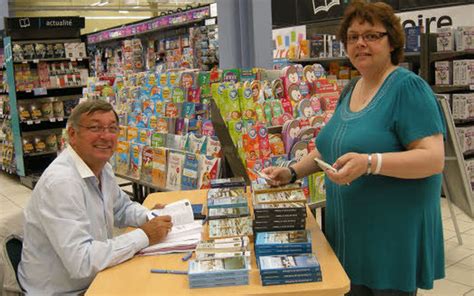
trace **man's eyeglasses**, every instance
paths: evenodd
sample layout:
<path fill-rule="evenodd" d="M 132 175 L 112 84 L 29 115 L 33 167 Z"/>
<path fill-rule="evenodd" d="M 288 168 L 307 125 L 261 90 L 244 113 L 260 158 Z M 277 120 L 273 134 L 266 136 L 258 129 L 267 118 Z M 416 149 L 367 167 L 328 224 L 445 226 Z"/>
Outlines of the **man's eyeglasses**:
<path fill-rule="evenodd" d="M 84 128 L 93 133 L 97 133 L 96 134 L 107 132 L 113 134 L 117 134 L 119 131 L 119 127 L 114 125 L 105 127 L 106 126 L 100 126 L 96 125 L 88 126 L 80 125 L 79 123 L 79 126 Z"/>
<path fill-rule="evenodd" d="M 362 37 L 363 41 L 368 42 L 374 42 L 380 39 L 389 34 L 386 32 L 365 32 L 367 33 L 359 34 L 348 34 L 347 37 L 347 43 L 350 44 L 358 43 L 359 37 Z"/>

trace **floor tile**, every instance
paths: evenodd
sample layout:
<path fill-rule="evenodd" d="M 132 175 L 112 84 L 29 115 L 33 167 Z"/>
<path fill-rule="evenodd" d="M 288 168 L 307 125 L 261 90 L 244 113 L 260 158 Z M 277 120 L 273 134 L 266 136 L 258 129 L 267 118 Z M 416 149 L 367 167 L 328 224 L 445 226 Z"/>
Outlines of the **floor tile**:
<path fill-rule="evenodd" d="M 474 255 L 472 255 L 462 261 L 451 266 L 446 269 L 446 279 L 451 281 L 468 286 L 474 287 L 474 268 L 471 263 L 470 265 L 464 263 L 465 260 L 471 261 Z"/>
<path fill-rule="evenodd" d="M 24 209 L 31 197 L 31 192 L 26 192 L 28 193 L 20 193 L 16 194 L 9 199 L 18 206 Z"/>
<path fill-rule="evenodd" d="M 428 296 L 462 296 L 473 288 L 471 287 L 448 280 L 439 280 L 434 282 L 434 287 L 430 290 L 425 290 L 419 289 L 417 295 Z"/>
<path fill-rule="evenodd" d="M 457 222 L 460 232 L 464 232 L 466 231 L 474 228 L 474 223 L 472 222 L 467 222 L 457 219 Z M 443 221 L 443 227 L 449 230 L 454 231 L 455 231 L 454 225 L 452 220 L 451 219 L 447 219 Z"/>
<path fill-rule="evenodd" d="M 447 268 L 463 260 L 472 255 L 473 255 L 473 251 L 469 249 L 462 245 L 459 245 L 457 241 L 449 241 L 445 243 L 445 264 L 446 268 Z"/>
<path fill-rule="evenodd" d="M 474 287 L 473 289 L 464 294 L 463 296 L 474 296 Z"/>

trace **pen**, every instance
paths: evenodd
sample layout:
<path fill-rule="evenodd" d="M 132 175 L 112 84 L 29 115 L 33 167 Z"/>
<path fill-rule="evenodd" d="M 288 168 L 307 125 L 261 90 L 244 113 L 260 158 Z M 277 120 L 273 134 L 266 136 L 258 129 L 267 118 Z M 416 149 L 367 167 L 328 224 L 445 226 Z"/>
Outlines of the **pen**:
<path fill-rule="evenodd" d="M 156 212 L 151 212 L 151 215 L 155 217 L 158 217 L 158 214 L 154 213 Z"/>
<path fill-rule="evenodd" d="M 190 252 L 186 255 L 183 257 L 182 256 L 182 261 L 188 261 L 192 256 L 193 252 L 192 251 Z"/>
<path fill-rule="evenodd" d="M 188 273 L 187 271 L 179 270 L 175 270 L 157 269 L 151 269 L 150 272 L 153 273 L 173 274 L 178 274 L 187 275 Z"/>

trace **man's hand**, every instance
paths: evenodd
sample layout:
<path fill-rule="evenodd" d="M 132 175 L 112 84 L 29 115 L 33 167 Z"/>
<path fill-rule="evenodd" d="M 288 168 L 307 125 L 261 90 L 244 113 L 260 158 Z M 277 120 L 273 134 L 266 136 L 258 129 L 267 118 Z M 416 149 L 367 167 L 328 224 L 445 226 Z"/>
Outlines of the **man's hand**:
<path fill-rule="evenodd" d="M 162 209 L 167 205 L 165 204 L 158 203 L 156 204 L 155 205 L 152 209 L 152 210 L 157 209 Z"/>
<path fill-rule="evenodd" d="M 144 231 L 147 236 L 149 240 L 149 245 L 155 244 L 163 240 L 171 229 L 172 227 L 171 218 L 168 214 L 164 216 L 160 216 L 153 219 L 143 224 L 140 228 Z"/>

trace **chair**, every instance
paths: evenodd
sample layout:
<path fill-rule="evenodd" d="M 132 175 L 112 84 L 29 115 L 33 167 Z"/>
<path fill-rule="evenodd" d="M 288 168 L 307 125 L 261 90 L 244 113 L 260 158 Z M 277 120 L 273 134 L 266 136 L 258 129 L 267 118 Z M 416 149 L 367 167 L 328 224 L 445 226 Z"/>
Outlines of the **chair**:
<path fill-rule="evenodd" d="M 23 245 L 22 238 L 14 234 L 10 234 L 3 241 L 3 251 L 4 265 L 3 292 L 1 288 L 0 291 L 5 295 L 23 295 L 23 290 L 20 284 L 18 276 L 18 267 L 21 260 L 22 249 Z"/>

